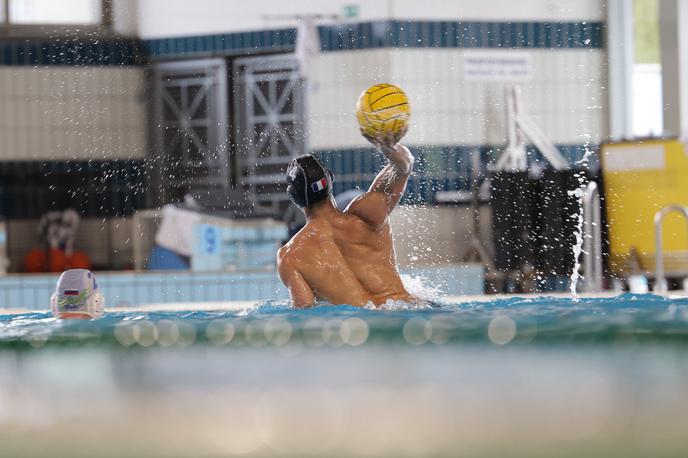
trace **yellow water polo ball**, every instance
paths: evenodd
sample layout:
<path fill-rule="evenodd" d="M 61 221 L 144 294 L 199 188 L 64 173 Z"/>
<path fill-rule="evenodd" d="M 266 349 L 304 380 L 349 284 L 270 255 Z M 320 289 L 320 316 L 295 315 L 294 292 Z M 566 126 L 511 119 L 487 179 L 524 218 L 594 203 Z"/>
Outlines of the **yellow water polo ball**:
<path fill-rule="evenodd" d="M 381 83 L 372 86 L 363 92 L 358 99 L 356 107 L 356 114 L 362 134 L 375 138 L 387 137 L 391 135 L 399 136 L 396 141 L 400 140 L 408 124 L 410 117 L 410 105 L 407 97 L 403 90 L 397 86 L 391 84 Z"/>

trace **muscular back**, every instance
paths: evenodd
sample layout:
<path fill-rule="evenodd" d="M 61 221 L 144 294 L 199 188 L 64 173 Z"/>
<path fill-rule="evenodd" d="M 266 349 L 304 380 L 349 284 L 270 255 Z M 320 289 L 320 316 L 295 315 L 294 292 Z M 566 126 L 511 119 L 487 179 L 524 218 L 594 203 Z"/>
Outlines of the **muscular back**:
<path fill-rule="evenodd" d="M 388 215 L 398 203 L 403 193 L 413 165 L 413 157 L 408 149 L 401 145 L 389 146 L 382 144 L 379 148 L 390 162 L 378 173 L 367 193 L 352 202 L 344 212 L 339 211 L 333 204 L 331 197 L 308 205 L 307 199 L 304 209 L 308 224 L 278 252 L 278 268 L 280 277 L 289 290 L 291 298 L 296 306 L 311 306 L 318 298 L 334 304 L 346 304 L 360 306 L 371 303 L 379 305 L 391 299 L 407 301 L 413 299 L 404 288 L 398 273 Z M 312 186 L 322 188 L 317 180 Z"/>
<path fill-rule="evenodd" d="M 407 300 L 411 298 L 404 288 L 397 271 L 392 236 L 387 217 L 380 226 L 374 226 L 359 216 L 356 212 L 364 209 L 375 196 L 367 194 L 352 203 L 346 211 L 342 212 L 333 207 L 329 206 L 320 213 L 310 218 L 306 226 L 279 252 L 280 273 L 296 270 L 310 288 L 315 299 L 322 299 L 334 304 L 347 304 L 361 306 L 371 302 L 377 306 L 390 299 L 397 300 Z M 311 305 L 305 303 L 295 305 Z"/>

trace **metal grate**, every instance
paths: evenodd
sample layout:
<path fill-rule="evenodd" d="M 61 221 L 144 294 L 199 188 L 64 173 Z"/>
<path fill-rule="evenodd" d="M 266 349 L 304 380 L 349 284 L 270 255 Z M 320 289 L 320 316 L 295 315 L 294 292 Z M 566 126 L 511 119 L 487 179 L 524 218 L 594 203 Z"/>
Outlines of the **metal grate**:
<path fill-rule="evenodd" d="M 188 190 L 194 187 L 228 187 L 230 183 L 230 170 L 227 146 L 227 78 L 225 61 L 220 58 L 194 61 L 157 64 L 153 67 L 155 94 L 154 100 L 155 112 L 154 144 L 156 153 L 152 160 L 160 192 L 160 204 L 179 201 Z"/>
<path fill-rule="evenodd" d="M 266 57 L 243 58 L 236 60 L 234 65 L 235 83 L 234 92 L 236 99 L 234 103 L 235 110 L 238 163 L 242 184 L 248 188 L 259 204 L 270 208 L 275 211 L 283 210 L 288 201 L 283 187 L 286 164 L 294 157 L 305 152 L 306 137 L 304 118 L 304 94 L 303 81 L 298 71 L 298 62 L 293 56 L 270 56 Z"/>

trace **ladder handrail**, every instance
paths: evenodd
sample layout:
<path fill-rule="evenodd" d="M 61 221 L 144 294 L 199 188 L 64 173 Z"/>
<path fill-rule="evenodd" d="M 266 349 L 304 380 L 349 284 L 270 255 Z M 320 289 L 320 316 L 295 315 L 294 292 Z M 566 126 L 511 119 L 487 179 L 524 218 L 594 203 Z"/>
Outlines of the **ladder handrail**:
<path fill-rule="evenodd" d="M 505 87 L 505 100 L 507 123 L 507 144 L 494 166 L 494 170 L 502 171 L 506 170 L 517 171 L 524 171 L 528 169 L 528 164 L 526 150 L 526 141 L 532 142 L 541 153 L 544 159 L 556 170 L 568 170 L 571 166 L 554 144 L 548 139 L 540 128 L 523 109 L 520 87 L 516 86 Z"/>
<path fill-rule="evenodd" d="M 593 292 L 602 290 L 602 282 L 603 272 L 602 261 L 601 210 L 599 189 L 596 182 L 592 181 L 585 188 L 583 196 L 584 236 L 583 242 L 585 286 L 586 291 Z"/>
<path fill-rule="evenodd" d="M 665 293 L 667 290 L 667 282 L 665 277 L 662 241 L 662 226 L 664 219 L 669 213 L 676 212 L 683 215 L 688 224 L 688 207 L 677 204 L 671 204 L 656 212 L 654 216 L 655 236 L 655 284 L 653 290 L 658 293 Z"/>

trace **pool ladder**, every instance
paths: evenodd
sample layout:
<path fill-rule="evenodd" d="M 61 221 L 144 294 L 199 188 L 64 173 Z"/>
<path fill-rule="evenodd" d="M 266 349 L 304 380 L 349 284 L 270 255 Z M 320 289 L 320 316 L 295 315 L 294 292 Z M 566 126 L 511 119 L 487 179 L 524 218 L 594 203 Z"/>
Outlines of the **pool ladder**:
<path fill-rule="evenodd" d="M 682 215 L 688 224 L 688 207 L 675 204 L 671 205 L 668 205 L 657 212 L 654 217 L 655 235 L 655 255 L 656 263 L 654 292 L 659 293 L 666 293 L 668 288 L 664 270 L 664 265 L 662 241 L 662 226 L 664 219 L 669 213 L 676 212 Z"/>
<path fill-rule="evenodd" d="M 596 182 L 592 181 L 585 188 L 583 196 L 583 254 L 584 280 L 583 289 L 588 292 L 593 292 L 602 291 L 603 287 L 603 270 L 602 261 L 601 210 L 599 189 Z"/>

